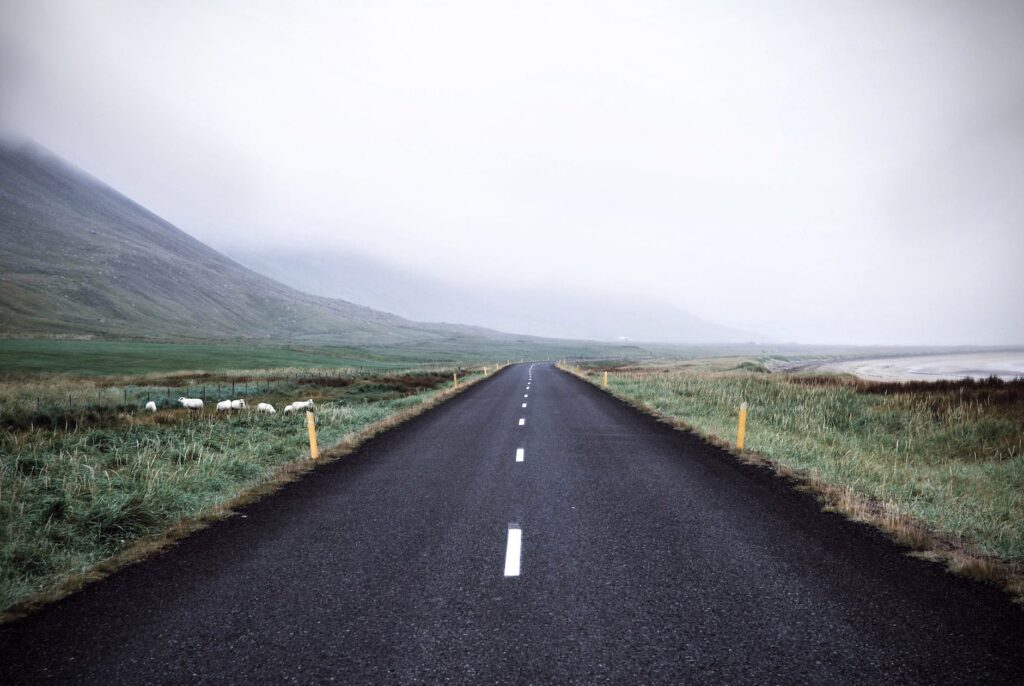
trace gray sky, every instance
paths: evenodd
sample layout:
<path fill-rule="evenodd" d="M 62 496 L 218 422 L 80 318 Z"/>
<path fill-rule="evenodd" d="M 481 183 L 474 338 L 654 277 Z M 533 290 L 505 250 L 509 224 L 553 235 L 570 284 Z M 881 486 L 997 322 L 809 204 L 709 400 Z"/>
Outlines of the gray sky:
<path fill-rule="evenodd" d="M 0 2 L 0 119 L 6 131 L 36 140 L 222 251 L 298 246 L 359 254 L 460 283 L 649 294 L 709 320 L 783 340 L 843 343 L 1024 343 L 1024 2 L 580 2 L 328 2 L 308 4 L 256 2 Z"/>

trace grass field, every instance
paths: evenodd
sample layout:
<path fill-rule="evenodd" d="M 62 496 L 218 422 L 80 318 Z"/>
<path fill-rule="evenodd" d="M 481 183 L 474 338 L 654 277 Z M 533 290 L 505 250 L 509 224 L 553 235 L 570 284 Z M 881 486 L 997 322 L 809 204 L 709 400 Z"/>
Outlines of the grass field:
<path fill-rule="evenodd" d="M 60 379 L 58 398 L 69 392 L 77 401 L 70 409 L 45 405 L 37 411 L 31 398 L 52 391 L 52 381 L 0 380 L 0 401 L 9 407 L 0 416 L 0 609 L 85 573 L 103 560 L 129 552 L 138 540 L 160 534 L 179 521 L 196 518 L 269 481 L 309 455 L 304 415 L 283 415 L 280 411 L 290 400 L 315 399 L 320 446 L 329 448 L 401 413 L 427 405 L 452 386 L 452 369 L 357 373 L 263 374 L 265 385 L 250 390 L 248 411 L 225 414 L 212 411 L 212 398 L 203 414 L 165 406 L 155 414 L 141 412 L 137 393 L 129 405 L 119 404 L 123 389 L 104 385 L 107 394 L 96 395 L 96 379 Z M 280 412 L 272 417 L 251 411 L 260 400 L 274 404 Z M 212 376 L 204 380 L 227 391 L 228 378 Z M 147 388 L 143 378 L 132 389 Z M 260 371 L 246 376 L 260 379 Z"/>
<path fill-rule="evenodd" d="M 888 514 L 907 517 L 978 552 L 1018 565 L 1024 562 L 1024 382 L 970 381 L 904 384 L 859 381 L 850 377 L 771 374 L 756 360 L 691 361 L 681 365 L 624 368 L 613 365 L 597 365 L 582 371 L 593 383 L 600 383 L 602 372 L 608 368 L 610 392 L 676 420 L 711 438 L 732 444 L 736 437 L 738 405 L 745 400 L 750 405 L 745 449 L 813 481 L 849 490 L 852 501 L 880 503 Z"/>
<path fill-rule="evenodd" d="M 435 346 L 424 345 L 380 346 L 369 348 L 240 342 L 232 343 L 151 342 L 98 339 L 0 339 L 0 377 L 52 374 L 111 376 L 177 372 L 181 370 L 212 371 L 294 368 L 327 368 L 350 367 L 365 369 L 406 369 L 412 367 L 448 366 L 493 364 L 522 359 L 556 359 L 564 355 L 637 355 L 637 347 L 534 340 L 451 340 Z"/>
<path fill-rule="evenodd" d="M 428 362 L 432 359 L 411 352 L 384 354 L 356 348 L 237 344 L 193 343 L 157 343 L 124 341 L 40 339 L 36 340 L 9 339 L 0 341 L 0 373 L 19 374 L 56 373 L 60 374 L 125 375 L 192 370 L 212 371 L 266 369 L 289 367 L 363 367 L 400 368 L 414 362 Z"/>

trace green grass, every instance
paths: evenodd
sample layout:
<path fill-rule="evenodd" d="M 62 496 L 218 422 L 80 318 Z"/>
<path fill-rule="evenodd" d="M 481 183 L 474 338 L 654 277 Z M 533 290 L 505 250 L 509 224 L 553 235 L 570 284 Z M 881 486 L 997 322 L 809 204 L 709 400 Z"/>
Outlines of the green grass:
<path fill-rule="evenodd" d="M 438 370 L 281 379 L 259 397 L 250 397 L 250 406 L 261 400 L 273 402 L 280 412 L 272 417 L 247 411 L 226 416 L 210 411 L 196 417 L 181 409 L 164 409 L 154 415 L 107 404 L 79 408 L 65 418 L 36 424 L 13 412 L 0 416 L 0 609 L 68 578 L 80 574 L 131 545 L 141 537 L 158 534 L 182 519 L 192 518 L 272 478 L 280 467 L 309 455 L 303 416 L 284 416 L 280 411 L 289 400 L 315 398 L 320 446 L 329 447 L 398 412 L 428 402 L 451 385 L 451 370 Z M 0 392 L 5 398 L 21 397 L 37 390 L 37 386 L 6 382 Z M 92 385 L 85 380 L 62 385 L 85 385 L 84 398 L 91 397 Z"/>
<path fill-rule="evenodd" d="M 0 339 L 0 376 L 15 376 L 57 374 L 113 376 L 176 372 L 180 370 L 217 371 L 291 368 L 324 368 L 353 367 L 373 369 L 428 367 L 440 364 L 452 366 L 472 366 L 530 359 L 556 359 L 567 354 L 636 354 L 637 348 L 630 346 L 615 347 L 592 344 L 526 339 L 483 340 L 453 338 L 442 343 L 360 347 L 204 342 L 151 342 L 99 339 Z"/>
<path fill-rule="evenodd" d="M 974 544 L 979 551 L 1015 563 L 1024 563 L 1024 382 L 952 382 L 941 385 L 872 384 L 839 377 L 803 377 L 742 371 L 724 372 L 693 371 L 683 368 L 643 369 L 611 371 L 609 382 L 613 393 L 680 420 L 704 434 L 730 443 L 735 441 L 738 407 L 745 400 L 750 406 L 745 448 L 788 468 L 825 483 L 852 488 L 855 493 L 890 504 L 899 513 L 913 517 L 932 529 Z M 596 383 L 601 375 L 595 371 L 591 378 Z M 752 369 L 753 365 L 739 365 L 739 370 Z"/>
<path fill-rule="evenodd" d="M 181 370 L 208 370 L 213 371 L 292 367 L 335 367 L 339 366 L 396 367 L 408 362 L 412 355 L 389 357 L 354 348 L 336 347 L 312 348 L 308 347 L 241 344 L 187 343 L 161 343 L 97 340 L 10 340 L 0 340 L 0 373 L 17 374 L 48 373 L 65 373 L 99 375 L 143 374 Z"/>

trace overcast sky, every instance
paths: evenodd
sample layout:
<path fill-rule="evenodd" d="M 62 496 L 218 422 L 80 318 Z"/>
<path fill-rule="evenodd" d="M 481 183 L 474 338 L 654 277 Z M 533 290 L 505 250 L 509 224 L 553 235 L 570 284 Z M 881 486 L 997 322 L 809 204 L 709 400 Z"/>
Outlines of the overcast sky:
<path fill-rule="evenodd" d="M 708 320 L 782 340 L 843 343 L 1021 343 L 1024 331 L 1024 2 L 809 1 L 805 2 L 322 2 L 128 2 L 0 2 L 0 122 L 6 131 L 39 142 L 206 242 L 229 252 L 233 246 L 271 250 L 280 244 L 360 254 L 459 282 L 651 294 Z"/>

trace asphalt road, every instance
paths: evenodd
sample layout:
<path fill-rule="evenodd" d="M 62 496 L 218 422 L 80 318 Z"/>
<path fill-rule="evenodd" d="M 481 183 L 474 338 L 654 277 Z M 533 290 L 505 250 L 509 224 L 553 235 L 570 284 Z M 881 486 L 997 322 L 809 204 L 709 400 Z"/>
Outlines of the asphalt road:
<path fill-rule="evenodd" d="M 94 683 L 282 682 L 403 683 L 704 683 L 763 684 L 1024 683 L 1024 612 L 997 590 L 947 574 L 942 567 L 911 558 L 872 529 L 820 511 L 815 501 L 759 468 L 745 465 L 694 437 L 665 426 L 546 364 L 514 366 L 430 411 L 141 564 L 130 567 L 26 619 L 0 627 L 0 683 L 22 683 L 54 678 Z"/>

